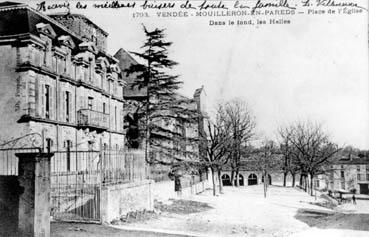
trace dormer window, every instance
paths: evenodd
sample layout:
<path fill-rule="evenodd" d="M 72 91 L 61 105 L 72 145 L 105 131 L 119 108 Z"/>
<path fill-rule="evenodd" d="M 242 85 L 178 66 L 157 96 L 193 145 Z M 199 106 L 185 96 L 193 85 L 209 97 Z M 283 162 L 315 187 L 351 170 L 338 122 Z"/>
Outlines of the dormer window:
<path fill-rule="evenodd" d="M 56 36 L 56 34 L 52 27 L 49 25 L 51 24 L 39 23 L 37 24 L 36 25 L 37 31 L 41 34 L 43 34 L 47 36 L 52 39 L 54 39 Z"/>
<path fill-rule="evenodd" d="M 65 46 L 71 49 L 75 48 L 75 44 L 71 37 L 66 35 L 62 35 L 64 36 L 60 36 L 58 39 L 58 40 L 60 44 Z"/>

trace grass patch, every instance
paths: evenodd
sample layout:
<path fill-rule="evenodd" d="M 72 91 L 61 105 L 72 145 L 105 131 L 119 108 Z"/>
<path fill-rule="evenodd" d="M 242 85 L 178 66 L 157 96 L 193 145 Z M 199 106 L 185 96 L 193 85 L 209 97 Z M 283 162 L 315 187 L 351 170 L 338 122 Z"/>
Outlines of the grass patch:
<path fill-rule="evenodd" d="M 155 201 L 154 205 L 155 209 L 160 211 L 163 212 L 181 214 L 187 214 L 196 213 L 208 210 L 213 208 L 206 203 L 188 200 L 184 200 L 180 199 L 178 200 L 174 199 L 170 199 L 169 202 L 165 203 L 160 201 Z"/>

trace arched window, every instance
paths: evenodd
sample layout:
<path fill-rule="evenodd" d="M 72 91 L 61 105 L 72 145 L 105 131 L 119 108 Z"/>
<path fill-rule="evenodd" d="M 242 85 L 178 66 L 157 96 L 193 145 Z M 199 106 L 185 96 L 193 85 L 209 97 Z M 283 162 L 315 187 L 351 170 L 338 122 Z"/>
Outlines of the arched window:
<path fill-rule="evenodd" d="M 227 174 L 223 174 L 222 177 L 221 176 L 223 186 L 231 186 L 231 180 L 229 175 Z"/>
<path fill-rule="evenodd" d="M 253 173 L 251 173 L 248 177 L 248 185 L 257 185 L 258 181 L 257 180 L 257 176 Z"/>

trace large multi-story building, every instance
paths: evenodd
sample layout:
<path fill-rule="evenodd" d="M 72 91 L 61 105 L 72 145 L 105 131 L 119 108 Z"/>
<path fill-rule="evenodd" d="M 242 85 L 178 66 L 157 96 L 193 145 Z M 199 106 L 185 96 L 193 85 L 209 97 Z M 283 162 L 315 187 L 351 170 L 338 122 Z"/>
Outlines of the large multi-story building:
<path fill-rule="evenodd" d="M 364 157 L 363 158 L 350 156 L 351 157 L 345 157 L 338 160 L 326 170 L 328 170 L 324 175 L 320 175 L 316 182 L 315 187 L 320 188 L 327 189 L 333 191 L 338 190 L 342 190 L 351 191 L 356 190 L 357 193 L 362 194 L 369 194 L 369 160 Z"/>
<path fill-rule="evenodd" d="M 4 144 L 11 144 L 16 147 L 31 145 L 29 139 L 23 139 L 29 144 L 16 144 L 19 139 L 34 134 L 33 138 L 46 150 L 96 150 L 103 148 L 121 149 L 124 145 L 123 113 L 124 109 L 123 86 L 118 60 L 106 53 L 107 33 L 84 16 L 72 14 L 56 15 L 47 16 L 24 4 L 5 2 L 0 4 L 0 94 L 1 98 L 0 107 L 1 116 L 0 121 L 1 130 L 0 141 Z"/>
<path fill-rule="evenodd" d="M 173 98 L 179 106 L 188 111 L 192 111 L 193 120 L 184 122 L 171 116 L 162 116 L 157 118 L 153 123 L 160 127 L 167 129 L 177 134 L 180 134 L 181 139 L 151 139 L 150 153 L 152 160 L 157 161 L 152 163 L 158 163 L 151 165 L 151 171 L 162 174 L 163 178 L 168 178 L 168 173 L 171 168 L 170 164 L 177 160 L 198 160 L 202 156 L 206 156 L 205 145 L 201 137 L 204 133 L 204 121 L 206 117 L 206 94 L 204 88 L 202 87 L 196 90 L 192 98 L 177 94 Z M 137 61 L 128 53 L 124 49 L 120 49 L 114 56 L 119 60 L 119 65 L 122 72 L 122 77 L 126 83 L 124 90 L 124 97 L 127 101 L 127 103 L 145 100 L 147 95 L 146 88 L 138 88 L 130 86 L 136 81 L 134 74 L 127 75 L 124 71 L 128 69 L 133 64 L 137 64 Z M 127 121 L 130 121 L 130 126 L 137 130 L 131 134 L 130 129 L 126 132 L 131 136 L 127 136 L 127 140 L 136 140 L 129 143 L 144 147 L 143 139 L 138 136 L 138 121 L 135 121 L 134 114 L 137 108 L 131 105 L 131 110 L 128 112 Z M 173 115 L 173 111 L 160 111 L 160 113 L 167 113 Z M 160 175 L 157 175 L 158 179 L 160 179 Z M 168 164 L 166 165 L 159 165 L 161 164 Z"/>

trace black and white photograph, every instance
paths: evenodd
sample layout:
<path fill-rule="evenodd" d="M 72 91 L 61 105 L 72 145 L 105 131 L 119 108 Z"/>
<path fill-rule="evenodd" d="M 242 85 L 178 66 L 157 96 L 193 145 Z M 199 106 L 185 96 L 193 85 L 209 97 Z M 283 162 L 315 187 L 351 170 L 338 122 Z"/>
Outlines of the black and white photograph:
<path fill-rule="evenodd" d="M 368 237 L 369 231 L 369 5 L 367 0 L 79 0 L 13 0 L 0 2 L 0 237 L 269 237 Z"/>

